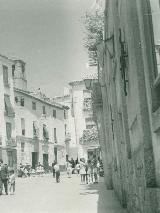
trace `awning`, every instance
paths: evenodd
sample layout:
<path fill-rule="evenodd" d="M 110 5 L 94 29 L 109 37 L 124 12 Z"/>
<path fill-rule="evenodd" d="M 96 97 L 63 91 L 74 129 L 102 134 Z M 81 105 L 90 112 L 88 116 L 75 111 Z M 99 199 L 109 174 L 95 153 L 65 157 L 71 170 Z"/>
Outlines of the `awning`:
<path fill-rule="evenodd" d="M 6 95 L 4 95 L 5 108 L 5 112 L 7 116 L 15 116 L 15 114 L 14 110 L 10 101 L 10 96 Z"/>

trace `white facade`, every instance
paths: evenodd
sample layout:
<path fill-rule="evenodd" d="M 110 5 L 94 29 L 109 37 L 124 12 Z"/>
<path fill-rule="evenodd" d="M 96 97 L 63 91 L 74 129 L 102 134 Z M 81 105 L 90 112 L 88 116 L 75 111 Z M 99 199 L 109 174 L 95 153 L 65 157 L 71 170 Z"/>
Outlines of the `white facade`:
<path fill-rule="evenodd" d="M 69 159 L 74 158 L 72 159 L 76 160 L 78 156 L 77 141 L 76 137 L 75 122 L 75 118 L 72 113 L 72 96 L 70 94 L 66 94 L 63 96 L 59 97 L 55 97 L 53 100 L 59 103 L 64 104 L 64 105 L 69 107 L 68 112 L 68 114 L 66 126 L 66 152 L 68 156 Z"/>
<path fill-rule="evenodd" d="M 99 147 L 98 143 L 93 145 L 82 145 L 80 142 L 81 137 L 83 136 L 84 130 L 91 129 L 91 128 L 96 126 L 95 122 L 93 120 L 93 113 L 91 103 L 91 91 L 87 90 L 86 89 L 84 81 L 75 81 L 68 84 L 72 87 L 71 88 L 68 96 L 58 97 L 55 100 L 69 106 L 67 107 L 71 108 L 69 109 L 68 118 L 68 129 L 71 134 L 71 140 L 69 144 L 69 149 L 68 154 L 69 152 L 69 158 L 71 158 L 72 157 L 75 161 L 77 158 L 83 158 L 88 159 L 88 152 L 91 151 L 95 150 L 95 148 Z"/>
<path fill-rule="evenodd" d="M 65 145 L 66 137 L 66 126 L 67 120 L 66 118 L 68 107 L 54 102 L 48 98 L 39 90 L 35 93 L 27 91 L 27 84 L 25 67 L 25 63 L 21 60 L 11 60 L 4 56 L 0 56 L 0 158 L 11 167 L 16 167 L 19 163 L 32 165 L 32 167 L 36 167 L 36 164 L 40 163 L 47 167 L 52 164 L 54 160 L 57 160 L 61 167 L 65 168 L 66 156 L 66 143 Z"/>
<path fill-rule="evenodd" d="M 15 139 L 16 135 L 15 127 L 14 110 L 14 99 L 13 86 L 12 71 L 12 67 L 13 61 L 4 56 L 0 56 L 0 158 L 2 158 L 4 162 L 4 163 L 8 163 L 10 166 L 12 163 L 12 166 L 16 165 L 16 143 Z M 8 127 L 9 131 L 6 131 Z"/>
<path fill-rule="evenodd" d="M 38 97 L 38 94 L 34 94 L 21 90 L 15 88 L 15 99 L 17 103 L 15 108 L 16 116 L 16 127 L 17 143 L 17 147 L 18 163 L 28 163 L 32 165 L 39 162 L 44 165 L 48 159 L 48 164 L 51 165 L 55 159 L 55 147 L 57 150 L 57 160 L 60 165 L 65 165 L 66 152 L 65 149 L 65 125 L 64 110 L 67 110 L 64 106 L 54 103 L 50 103 Z M 20 101 L 23 97 L 24 101 L 24 106 L 22 106 Z M 44 137 L 44 131 L 46 131 L 48 135 L 46 139 Z M 34 132 L 34 131 L 35 127 L 37 132 L 36 138 Z M 45 113 L 44 115 L 43 108 L 45 106 Z M 32 159 L 36 157 L 38 159 Z M 35 108 L 33 108 L 33 103 L 34 105 Z M 32 155 L 36 155 L 35 157 Z"/>

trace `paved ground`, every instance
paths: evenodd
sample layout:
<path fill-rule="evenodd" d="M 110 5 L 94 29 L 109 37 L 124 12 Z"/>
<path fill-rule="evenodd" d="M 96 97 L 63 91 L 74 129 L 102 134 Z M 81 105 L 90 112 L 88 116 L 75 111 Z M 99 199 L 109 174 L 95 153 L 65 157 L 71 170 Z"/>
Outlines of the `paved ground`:
<path fill-rule="evenodd" d="M 114 191 L 106 191 L 102 180 L 100 184 L 81 185 L 79 178 L 75 175 L 69 179 L 64 174 L 61 178 L 61 183 L 57 184 L 51 176 L 39 177 L 26 178 L 20 179 L 19 177 L 16 181 L 16 191 L 15 195 L 4 195 L 0 197 L 0 212 L 5 213 L 126 213 L 120 206 L 113 192 Z"/>

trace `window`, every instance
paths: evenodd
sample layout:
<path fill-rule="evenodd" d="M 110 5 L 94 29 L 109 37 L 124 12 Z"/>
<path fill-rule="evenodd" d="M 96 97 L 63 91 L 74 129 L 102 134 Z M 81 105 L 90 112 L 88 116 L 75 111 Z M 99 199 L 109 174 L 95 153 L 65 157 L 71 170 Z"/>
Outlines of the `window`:
<path fill-rule="evenodd" d="M 64 119 L 67 119 L 66 109 L 65 111 L 64 109 Z"/>
<path fill-rule="evenodd" d="M 25 64 L 23 64 L 21 65 L 22 71 L 22 77 L 25 78 Z"/>
<path fill-rule="evenodd" d="M 56 118 L 56 110 L 53 110 L 53 117 Z"/>
<path fill-rule="evenodd" d="M 44 114 L 46 114 L 46 110 L 45 106 L 42 107 L 43 113 Z"/>
<path fill-rule="evenodd" d="M 157 64 L 158 74 L 160 74 L 160 45 L 155 45 L 155 50 L 156 54 Z"/>
<path fill-rule="evenodd" d="M 24 152 L 25 144 L 24 142 L 21 142 L 21 152 Z"/>
<path fill-rule="evenodd" d="M 36 102 L 32 102 L 32 110 L 36 110 Z"/>
<path fill-rule="evenodd" d="M 88 122 L 94 122 L 93 119 L 93 117 L 89 117 L 85 118 L 85 120 L 86 124 Z"/>
<path fill-rule="evenodd" d="M 23 118 L 21 118 L 21 125 L 22 135 L 25 136 L 25 119 Z"/>
<path fill-rule="evenodd" d="M 10 101 L 10 96 L 6 95 L 4 95 L 5 110 L 6 115 L 9 116 L 14 116 L 15 115 L 14 110 Z"/>
<path fill-rule="evenodd" d="M 86 125 L 86 129 L 91 129 L 96 125 Z"/>
<path fill-rule="evenodd" d="M 36 128 L 35 121 L 33 121 L 33 137 L 36 137 L 37 133 L 36 135 Z"/>
<path fill-rule="evenodd" d="M 22 96 L 20 100 L 20 105 L 23 106 L 24 106 L 24 98 Z"/>
<path fill-rule="evenodd" d="M 18 103 L 18 97 L 16 95 L 15 100 L 15 102 Z"/>
<path fill-rule="evenodd" d="M 8 140 L 12 139 L 11 138 L 12 132 L 12 127 L 11 123 L 7 122 L 6 125 L 6 135 Z"/>
<path fill-rule="evenodd" d="M 83 106 L 83 110 L 87 111 L 92 109 L 92 99 L 90 98 L 84 98 Z"/>
<path fill-rule="evenodd" d="M 4 86 L 9 86 L 8 75 L 8 67 L 3 65 L 3 78 Z"/>
<path fill-rule="evenodd" d="M 65 124 L 65 136 L 67 133 L 67 124 Z"/>
<path fill-rule="evenodd" d="M 16 76 L 15 75 L 15 65 L 12 65 L 12 77 Z"/>
<path fill-rule="evenodd" d="M 159 28 L 160 12 L 160 0 L 150 0 L 151 14 L 152 23 L 153 27 L 153 41 L 155 45 L 155 49 L 157 62 L 157 71 L 155 68 L 156 72 L 153 74 L 155 74 L 155 78 L 157 78 L 158 74 L 160 74 L 160 66 L 159 68 L 160 64 L 159 65 L 160 60 L 159 57 L 160 57 L 159 53 L 159 49 L 160 43 L 159 44 L 160 38 Z"/>
<path fill-rule="evenodd" d="M 49 138 L 49 134 L 45 124 L 43 124 L 43 138 L 48 140 Z"/>
<path fill-rule="evenodd" d="M 54 140 L 56 144 L 57 142 L 57 137 L 56 132 L 56 128 L 54 128 Z"/>

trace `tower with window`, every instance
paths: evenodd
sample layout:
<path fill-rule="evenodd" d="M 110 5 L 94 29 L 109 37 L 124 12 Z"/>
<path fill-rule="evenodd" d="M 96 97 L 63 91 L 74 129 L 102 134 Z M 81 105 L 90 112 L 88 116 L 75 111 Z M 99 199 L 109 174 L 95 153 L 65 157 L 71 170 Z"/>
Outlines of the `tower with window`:
<path fill-rule="evenodd" d="M 27 90 L 27 82 L 26 75 L 25 66 L 25 62 L 24 62 L 21 60 L 14 60 L 14 64 L 12 66 L 12 76 L 14 80 L 14 87 L 19 88 L 17 89 Z"/>

